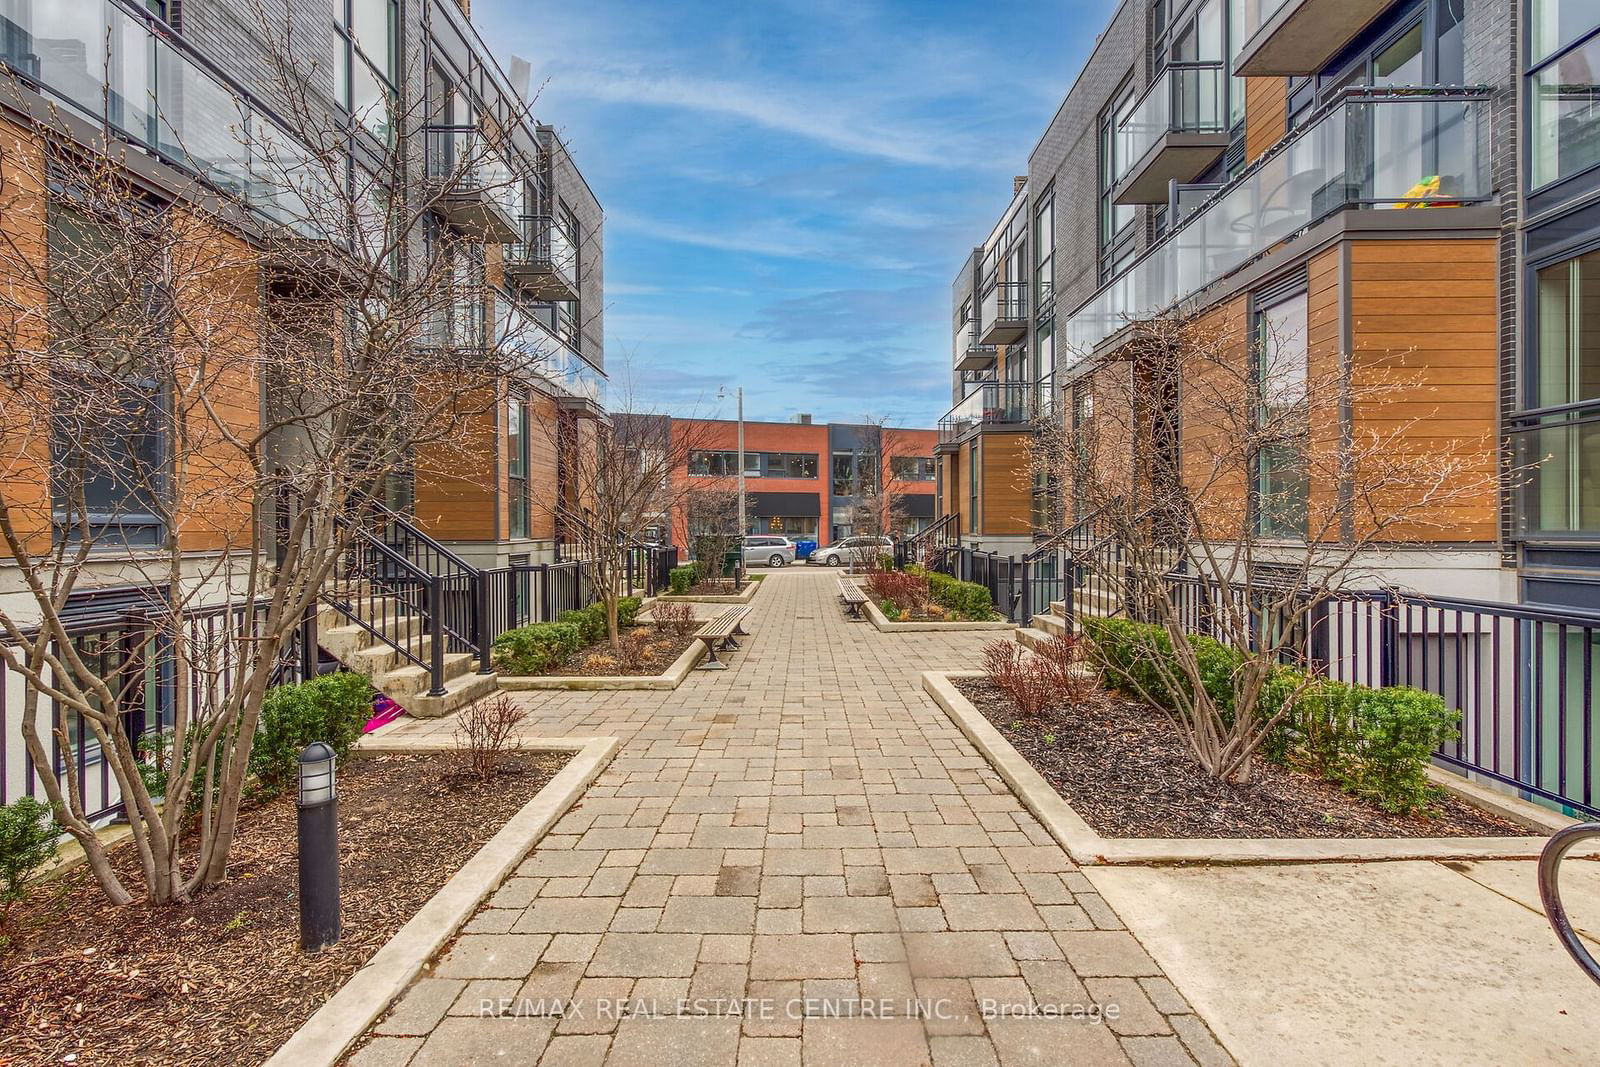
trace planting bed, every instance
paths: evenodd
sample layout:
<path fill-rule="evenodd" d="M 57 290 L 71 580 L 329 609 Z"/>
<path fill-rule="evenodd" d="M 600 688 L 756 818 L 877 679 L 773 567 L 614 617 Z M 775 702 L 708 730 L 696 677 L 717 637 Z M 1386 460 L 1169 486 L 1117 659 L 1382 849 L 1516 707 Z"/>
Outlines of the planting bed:
<path fill-rule="evenodd" d="M 607 638 L 580 649 L 545 674 L 552 677 L 587 677 L 646 676 L 664 672 L 695 642 L 692 633 L 682 636 L 646 626 L 623 629 L 620 637 L 627 642 L 632 634 L 648 634 L 648 640 L 636 639 L 644 646 L 636 658 L 620 657 L 612 652 Z"/>
<path fill-rule="evenodd" d="M 1010 696 L 983 678 L 957 678 L 952 683 L 1095 831 L 1107 838 L 1379 838 L 1517 837 L 1529 834 L 1527 827 L 1485 812 L 1457 798 L 1441 794 L 1430 817 L 1390 814 L 1316 776 L 1257 759 L 1252 783 L 1242 786 L 1227 785 L 1205 775 L 1164 714 L 1146 705 L 1110 697 L 1096 706 L 1053 709 L 1035 720 L 1024 720 Z"/>
<path fill-rule="evenodd" d="M 340 771 L 340 826 L 343 938 L 337 945 L 311 957 L 299 951 L 294 800 L 284 796 L 242 814 L 227 883 L 189 903 L 152 909 L 111 906 L 82 867 L 37 886 L 12 913 L 12 945 L 0 955 L 0 1063 L 261 1063 L 433 896 L 458 869 L 556 774 L 570 757 L 564 753 L 518 753 L 507 758 L 509 772 L 486 783 L 457 776 L 449 756 L 399 755 L 354 759 Z M 120 869 L 137 863 L 126 846 L 113 855 Z"/>

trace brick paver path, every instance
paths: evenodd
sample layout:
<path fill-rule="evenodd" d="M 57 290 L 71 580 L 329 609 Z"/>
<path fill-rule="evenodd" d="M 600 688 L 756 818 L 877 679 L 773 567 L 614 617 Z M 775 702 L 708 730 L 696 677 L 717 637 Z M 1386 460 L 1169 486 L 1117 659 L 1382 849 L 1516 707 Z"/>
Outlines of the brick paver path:
<path fill-rule="evenodd" d="M 626 746 L 597 782 L 469 924 L 428 977 L 419 980 L 354 1059 L 359 1064 L 751 1065 L 1231 1063 L 1183 998 L 1062 851 L 920 688 L 919 671 L 971 667 L 990 633 L 886 634 L 842 616 L 831 571 L 797 567 L 770 574 L 754 602 L 750 638 L 726 672 L 696 672 L 675 692 L 526 694 L 529 735 L 619 735 Z M 420 732 L 451 728 L 435 720 L 405 727 Z"/>

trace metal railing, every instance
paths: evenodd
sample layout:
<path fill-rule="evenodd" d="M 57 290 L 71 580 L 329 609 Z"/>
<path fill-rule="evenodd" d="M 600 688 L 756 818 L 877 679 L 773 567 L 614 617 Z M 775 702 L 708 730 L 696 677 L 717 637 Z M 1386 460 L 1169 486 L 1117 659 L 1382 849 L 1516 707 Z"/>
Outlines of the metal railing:
<path fill-rule="evenodd" d="M 432 125 L 425 129 L 426 174 L 452 195 L 479 193 L 487 195 L 503 214 L 508 224 L 514 225 L 522 214 L 523 198 L 522 183 L 484 132 L 475 126 Z"/>
<path fill-rule="evenodd" d="M 1600 836 L 1600 823 L 1591 822 L 1564 828 L 1551 837 L 1541 852 L 1537 875 L 1540 896 L 1546 916 L 1563 947 L 1590 979 L 1600 984 L 1600 966 L 1589 951 L 1582 938 L 1571 922 L 1560 894 L 1559 877 L 1561 865 L 1570 851 L 1577 846 Z"/>

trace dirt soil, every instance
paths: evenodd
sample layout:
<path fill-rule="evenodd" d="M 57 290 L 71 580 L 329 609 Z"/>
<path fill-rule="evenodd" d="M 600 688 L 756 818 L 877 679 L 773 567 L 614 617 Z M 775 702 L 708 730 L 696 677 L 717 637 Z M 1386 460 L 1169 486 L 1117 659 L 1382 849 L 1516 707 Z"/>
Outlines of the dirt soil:
<path fill-rule="evenodd" d="M 648 634 L 648 640 L 631 639 L 640 643 L 641 649 L 637 659 L 630 661 L 627 656 L 616 656 L 606 640 L 581 648 L 548 673 L 552 676 L 647 676 L 664 673 L 694 641 L 693 631 L 680 637 L 661 629 L 641 626 L 622 630 L 620 637 L 626 644 L 634 634 Z M 705 620 L 696 619 L 696 628 Z"/>
<path fill-rule="evenodd" d="M 1441 791 L 1431 816 L 1391 814 L 1315 775 L 1257 760 L 1253 780 L 1245 786 L 1230 785 L 1205 775 L 1164 714 L 1143 704 L 1110 697 L 1095 708 L 1058 708 L 1037 721 L 1024 721 L 1010 697 L 984 679 L 956 679 L 956 686 L 1056 790 L 1101 835 L 1112 838 L 1378 838 L 1528 836 L 1528 828 L 1483 811 Z"/>
<path fill-rule="evenodd" d="M 154 908 L 112 906 L 82 866 L 37 886 L 11 913 L 9 948 L 0 949 L 0 1066 L 54 1063 L 100 1064 L 261 1063 L 435 894 L 457 870 L 562 768 L 568 753 L 518 753 L 507 758 L 507 773 L 486 782 L 460 777 L 446 754 L 354 758 L 340 770 L 340 829 L 343 937 L 336 946 L 310 956 L 298 946 L 296 814 L 293 798 L 282 797 L 246 811 L 241 818 L 228 881 L 189 903 Z M 118 869 L 136 871 L 137 859 L 126 846 L 112 855 Z"/>

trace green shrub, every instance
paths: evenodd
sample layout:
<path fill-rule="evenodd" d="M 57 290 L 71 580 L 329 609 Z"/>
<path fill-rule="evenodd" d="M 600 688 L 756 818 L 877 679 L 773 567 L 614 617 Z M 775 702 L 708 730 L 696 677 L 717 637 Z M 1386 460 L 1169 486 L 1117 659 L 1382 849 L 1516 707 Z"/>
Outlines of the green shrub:
<path fill-rule="evenodd" d="M 1403 686 L 1375 690 L 1361 689 L 1354 706 L 1354 750 L 1344 761 L 1345 786 L 1369 798 L 1387 811 L 1410 813 L 1428 805 L 1432 792 L 1425 772 L 1434 748 L 1457 737 L 1458 712 L 1448 707 L 1439 695 Z"/>
<path fill-rule="evenodd" d="M 669 572 L 670 591 L 672 595 L 686 595 L 696 582 L 698 571 L 696 565 L 691 563 L 671 568 Z"/>
<path fill-rule="evenodd" d="M 982 585 L 958 580 L 950 576 L 935 572 L 926 573 L 933 599 L 954 614 L 971 621 L 989 621 L 996 617 L 988 589 Z"/>
<path fill-rule="evenodd" d="M 540 674 L 549 670 L 584 644 L 579 627 L 569 621 L 529 625 L 504 632 L 495 641 L 493 648 L 493 661 L 498 671 L 512 676 Z"/>
<path fill-rule="evenodd" d="M 54 842 L 61 832 L 50 807 L 31 797 L 24 796 L 9 804 L 0 807 L 0 926 L 9 907 L 22 898 L 27 880 L 54 856 Z"/>
<path fill-rule="evenodd" d="M 1141 693 L 1153 703 L 1170 709 L 1173 702 L 1168 686 L 1157 667 L 1157 663 L 1172 662 L 1171 639 L 1164 628 L 1123 619 L 1111 619 L 1086 616 L 1081 619 L 1084 630 L 1093 643 L 1106 684 L 1137 695 Z"/>
<path fill-rule="evenodd" d="M 266 795 L 281 793 L 295 784 L 297 759 L 306 746 L 316 741 L 327 743 L 342 762 L 372 714 L 373 689 L 367 676 L 343 672 L 321 676 L 295 685 L 278 686 L 268 691 L 263 701 L 259 729 L 250 754 L 249 767 Z"/>
<path fill-rule="evenodd" d="M 557 624 L 567 624 L 575 626 L 579 633 L 580 644 L 585 645 L 596 643 L 606 636 L 607 628 L 603 605 L 591 605 L 585 608 L 564 611 L 557 618 Z"/>
<path fill-rule="evenodd" d="M 901 611 L 894 601 L 889 599 L 883 599 L 880 604 L 880 608 L 886 619 L 893 621 L 898 620 L 901 616 Z"/>
<path fill-rule="evenodd" d="M 618 619 L 619 627 L 630 627 L 636 625 L 638 616 L 642 608 L 642 599 L 638 597 L 628 596 L 618 599 Z"/>

